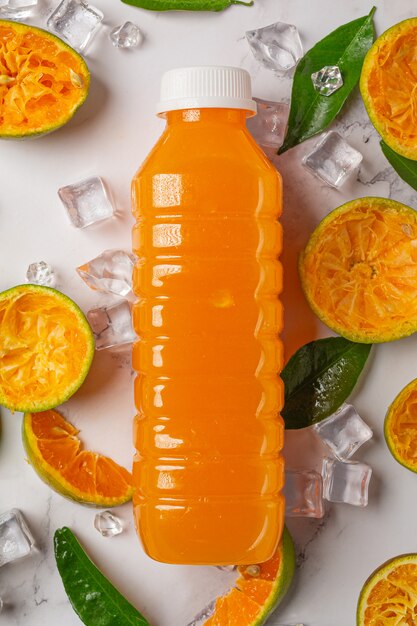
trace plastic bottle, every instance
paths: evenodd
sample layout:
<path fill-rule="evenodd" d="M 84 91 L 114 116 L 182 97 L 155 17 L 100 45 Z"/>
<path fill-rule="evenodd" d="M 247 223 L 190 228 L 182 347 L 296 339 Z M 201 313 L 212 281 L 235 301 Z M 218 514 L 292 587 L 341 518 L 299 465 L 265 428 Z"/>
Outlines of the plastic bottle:
<path fill-rule="evenodd" d="M 138 259 L 134 275 L 135 296 L 134 323 L 139 338 L 133 349 L 133 364 L 138 373 L 135 383 L 136 406 L 134 479 L 136 488 L 134 507 L 137 526 L 147 554 L 159 561 L 181 564 L 245 564 L 263 562 L 272 556 L 282 532 L 284 513 L 283 497 L 280 492 L 283 482 L 283 423 L 279 414 L 283 400 L 283 386 L 279 376 L 282 365 L 282 345 L 278 336 L 282 326 L 282 308 L 277 297 L 282 287 L 282 268 L 277 258 L 282 248 L 282 230 L 277 220 L 282 206 L 280 177 L 246 130 L 246 118 L 256 110 L 248 73 L 242 69 L 210 66 L 172 70 L 163 76 L 161 101 L 156 111 L 168 121 L 164 133 L 134 178 L 132 188 L 134 216 L 133 247 Z"/>

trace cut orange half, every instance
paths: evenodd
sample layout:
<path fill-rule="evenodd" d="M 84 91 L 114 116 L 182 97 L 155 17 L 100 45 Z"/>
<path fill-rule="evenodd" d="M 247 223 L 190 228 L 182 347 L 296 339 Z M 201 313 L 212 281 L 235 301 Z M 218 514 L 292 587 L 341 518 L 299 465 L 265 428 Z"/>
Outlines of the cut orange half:
<path fill-rule="evenodd" d="M 100 507 L 110 507 L 120 505 L 131 499 L 133 490 L 131 473 L 111 459 L 94 452 L 84 450 L 78 435 L 79 431 L 56 411 L 50 410 L 36 414 L 26 413 L 23 420 L 23 441 L 30 463 L 41 478 L 53 489 L 62 495 L 78 502 Z"/>
<path fill-rule="evenodd" d="M 30 25 L 10 21 L 0 20 L 0 138 L 23 138 L 53 131 L 68 122 L 87 97 L 90 81 L 90 75 L 86 63 L 78 53 L 60 39 L 50 33 Z"/>
<path fill-rule="evenodd" d="M 94 338 L 90 327 L 83 313 L 75 303 L 63 294 L 53 289 L 35 285 L 20 285 L 0 294 L 0 403 L 11 410 L 36 412 L 52 408 L 64 402 L 78 390 L 88 373 L 94 354 Z"/>
<path fill-rule="evenodd" d="M 234 588 L 226 595 L 219 598 L 216 602 L 214 614 L 205 622 L 203 626 L 262 626 L 286 594 L 291 584 L 295 569 L 295 554 L 293 542 L 287 529 L 285 527 L 282 539 L 274 556 L 265 563 L 247 566 L 239 566 L 238 570 L 240 575 Z"/>
<path fill-rule="evenodd" d="M 397 461 L 408 469 L 417 473 L 417 378 L 406 386 L 398 395 L 389 408 L 385 419 L 384 430 L 385 439 L 387 443 L 389 450 Z"/>
<path fill-rule="evenodd" d="M 350 340 L 365 343 L 387 342 L 409 335 L 417 330 L 417 212 L 409 207 L 389 199 L 366 197 L 349 202 L 331 212 L 316 228 L 300 258 L 299 270 L 303 289 L 310 306 L 319 318 L 334 331 Z"/>
<path fill-rule="evenodd" d="M 359 598 L 357 612 L 357 626 L 414 626 L 417 622 L 417 553 L 398 556 L 386 562 L 371 574 L 363 587 Z"/>
<path fill-rule="evenodd" d="M 417 18 L 413 17 L 395 25 L 382 34 L 375 42 L 366 55 L 362 70 L 360 82 L 360 88 L 364 103 L 370 118 L 376 129 L 387 144 L 396 152 L 410 159 L 417 160 L 417 123 L 415 90 L 417 79 Z"/>

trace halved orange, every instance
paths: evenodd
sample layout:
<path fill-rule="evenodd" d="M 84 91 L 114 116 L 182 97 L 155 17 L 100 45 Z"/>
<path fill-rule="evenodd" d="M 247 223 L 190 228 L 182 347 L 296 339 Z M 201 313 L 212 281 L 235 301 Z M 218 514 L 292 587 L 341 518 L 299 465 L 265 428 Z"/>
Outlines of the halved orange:
<path fill-rule="evenodd" d="M 22 138 L 46 133 L 56 129 L 68 122 L 87 97 L 90 81 L 90 75 L 86 63 L 78 53 L 60 39 L 48 32 L 29 25 L 0 19 L 0 138 Z"/>
<path fill-rule="evenodd" d="M 0 403 L 11 410 L 36 412 L 55 407 L 65 401 L 78 390 L 88 373 L 94 354 L 94 338 L 90 327 L 83 313 L 71 299 L 56 290 L 36 285 L 20 285 L 0 294 Z"/>
<path fill-rule="evenodd" d="M 335 332 L 353 341 L 365 343 L 387 342 L 409 335 L 417 330 L 417 212 L 409 207 L 392 200 L 381 198 L 365 197 L 347 203 L 331 212 L 316 228 L 300 258 L 299 268 L 302 286 L 309 304 L 318 317 Z"/>
<path fill-rule="evenodd" d="M 53 489 L 62 495 L 81 503 L 102 507 L 110 507 L 120 505 L 131 499 L 133 491 L 131 473 L 111 459 L 94 452 L 84 450 L 78 435 L 79 431 L 56 411 L 51 410 L 34 414 L 28 413 L 24 415 L 22 431 L 24 446 L 31 464 L 40 477 Z"/>
<path fill-rule="evenodd" d="M 373 572 L 364 585 L 360 594 L 357 610 L 357 626 L 414 626 L 417 622 L 417 554 L 413 553 L 398 556 L 386 562 Z"/>
<path fill-rule="evenodd" d="M 293 542 L 287 529 L 285 527 L 283 536 L 275 554 L 269 561 L 260 564 L 245 566 L 239 566 L 238 570 L 240 575 L 234 588 L 226 595 L 221 597 L 216 601 L 215 612 L 204 624 L 204 626 L 262 626 L 286 594 L 291 584 L 295 569 L 295 554 Z"/>
<path fill-rule="evenodd" d="M 362 97 L 370 118 L 376 129 L 388 145 L 396 152 L 410 159 L 417 160 L 417 121 L 415 89 L 417 80 L 417 18 L 413 17 L 396 24 L 381 35 L 375 42 L 366 55 L 361 74 L 360 87 Z"/>
<path fill-rule="evenodd" d="M 389 408 L 385 419 L 384 428 L 384 433 L 386 442 L 391 453 L 397 461 L 408 469 L 417 473 L 417 378 L 408 384 L 397 396 Z"/>

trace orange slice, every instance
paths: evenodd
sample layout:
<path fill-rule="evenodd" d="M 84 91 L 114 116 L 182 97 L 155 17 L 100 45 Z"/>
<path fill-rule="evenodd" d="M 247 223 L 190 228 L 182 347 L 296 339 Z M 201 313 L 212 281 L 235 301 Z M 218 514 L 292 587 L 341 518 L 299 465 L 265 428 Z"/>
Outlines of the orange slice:
<path fill-rule="evenodd" d="M 417 80 L 417 18 L 411 18 L 396 24 L 381 35 L 375 42 L 366 55 L 362 70 L 360 82 L 360 88 L 363 99 L 370 118 L 376 129 L 388 145 L 396 152 L 410 159 L 417 160 L 417 121 L 415 97 L 415 87 Z"/>
<path fill-rule="evenodd" d="M 274 556 L 268 561 L 261 564 L 246 566 L 239 566 L 238 570 L 240 575 L 235 586 L 228 594 L 217 599 L 214 614 L 205 622 L 203 626 L 262 626 L 286 594 L 292 581 L 295 569 L 295 554 L 293 542 L 287 529 L 285 527 L 282 539 Z"/>
<path fill-rule="evenodd" d="M 385 420 L 384 429 L 385 440 L 391 453 L 397 461 L 408 469 L 417 473 L 417 378 L 406 386 L 398 395 L 388 410 Z"/>
<path fill-rule="evenodd" d="M 318 317 L 334 331 L 352 341 L 367 343 L 387 342 L 409 335 L 417 330 L 417 212 L 407 206 L 388 199 L 364 197 L 348 203 L 332 211 L 316 228 L 300 258 L 300 277 L 304 292 L 311 307 Z"/>
<path fill-rule="evenodd" d="M 94 354 L 94 338 L 89 325 L 83 313 L 75 303 L 63 294 L 53 289 L 34 285 L 20 285 L 0 294 L 0 403 L 11 410 L 36 412 L 52 408 L 64 402 L 78 390 L 88 373 Z"/>
<path fill-rule="evenodd" d="M 78 53 L 60 39 L 50 33 L 35 27 L 11 21 L 0 20 L 0 138 L 20 138 L 47 133 L 58 128 L 67 122 L 86 99 L 89 90 L 90 76 L 86 63 Z"/>
<path fill-rule="evenodd" d="M 357 626 L 411 626 L 417 624 L 417 554 L 406 554 L 391 559 L 378 568 L 368 579 L 363 587 L 359 598 L 357 612 Z"/>
<path fill-rule="evenodd" d="M 56 411 L 50 410 L 39 413 L 25 413 L 23 421 L 23 442 L 31 464 L 40 477 L 53 489 L 62 495 L 81 503 L 102 507 L 117 506 L 131 499 L 133 491 L 131 474 L 111 459 L 94 452 L 84 450 L 81 442 L 77 436 L 79 431 Z"/>

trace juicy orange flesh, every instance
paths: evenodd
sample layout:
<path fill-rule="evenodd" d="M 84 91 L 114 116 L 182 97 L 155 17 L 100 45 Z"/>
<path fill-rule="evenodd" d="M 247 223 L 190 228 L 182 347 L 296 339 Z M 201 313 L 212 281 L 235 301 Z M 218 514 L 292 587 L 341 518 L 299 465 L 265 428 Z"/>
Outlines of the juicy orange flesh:
<path fill-rule="evenodd" d="M 282 551 L 278 550 L 271 560 L 254 566 L 240 566 L 238 570 L 240 575 L 236 582 L 236 586 L 226 595 L 217 600 L 214 613 L 203 626 L 250 626 L 263 612 L 266 604 L 270 597 L 282 563 Z"/>
<path fill-rule="evenodd" d="M 401 145 L 409 147 L 417 147 L 417 96 L 415 87 L 417 82 L 417 26 L 405 23 L 395 31 L 381 37 L 380 44 L 376 44 L 372 64 L 366 84 L 374 114 L 378 122 L 384 128 L 384 133 L 389 135 L 398 140 Z"/>
<path fill-rule="evenodd" d="M 91 338 L 82 327 L 76 313 L 54 296 L 36 291 L 21 292 L 17 290 L 8 297 L 0 300 L 0 397 L 7 406 L 19 406 L 23 398 L 27 405 L 33 400 L 40 407 L 52 398 L 65 399 L 74 384 L 80 380 L 81 369 L 90 351 Z"/>
<path fill-rule="evenodd" d="M 400 404 L 394 408 L 389 420 L 388 435 L 390 443 L 395 450 L 397 455 L 410 466 L 417 469 L 417 389 L 407 393 Z"/>
<path fill-rule="evenodd" d="M 325 322 L 344 328 L 353 334 L 356 331 L 378 333 L 390 332 L 393 327 L 417 318 L 417 213 L 411 210 L 403 211 L 386 206 L 381 208 L 363 203 L 338 215 L 321 229 L 316 239 L 312 238 L 302 261 L 303 280 L 307 294 L 316 307 L 321 311 Z"/>
<path fill-rule="evenodd" d="M 44 470 L 49 473 L 52 467 L 54 479 L 61 483 L 63 487 L 82 495 L 91 497 L 100 496 L 111 498 L 119 498 L 131 491 L 131 476 L 129 472 L 109 458 L 90 451 L 85 451 L 77 435 L 79 431 L 55 411 L 51 410 L 30 415 L 30 438 L 34 437 L 36 444 L 35 454 Z"/>
<path fill-rule="evenodd" d="M 68 47 L 51 37 L 24 25 L 3 24 L 0 24 L 0 134 L 22 134 L 40 131 L 65 123 L 85 96 L 85 87 L 88 82 L 87 70 L 81 58 L 76 54 L 71 52 Z"/>
<path fill-rule="evenodd" d="M 364 612 L 364 626 L 414 626 L 417 622 L 417 564 L 409 563 L 398 566 L 392 570 L 382 579 L 375 584 L 368 595 Z"/>

